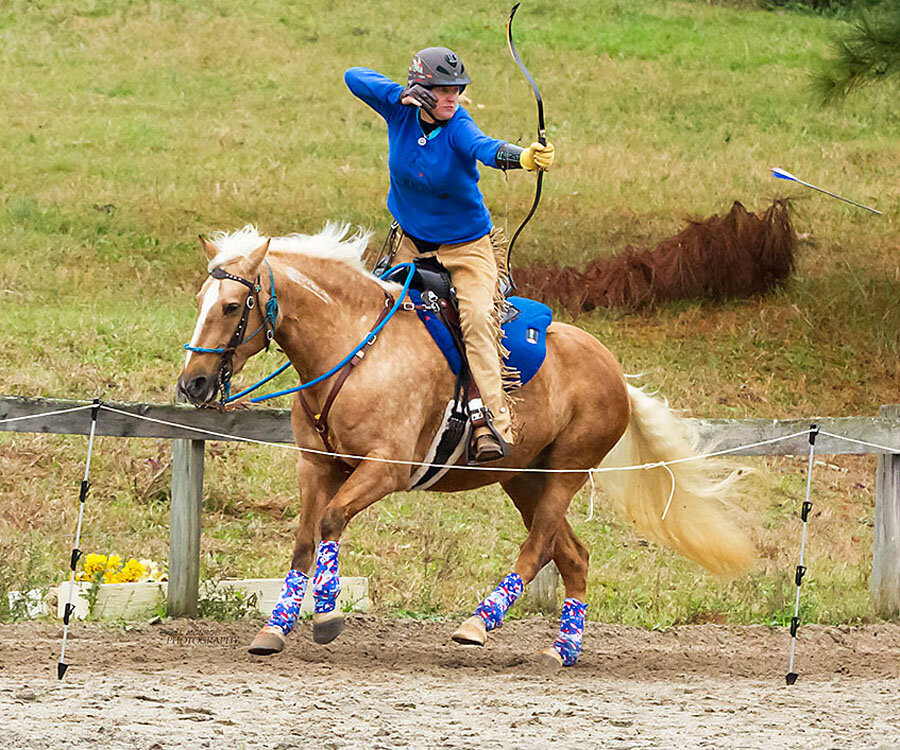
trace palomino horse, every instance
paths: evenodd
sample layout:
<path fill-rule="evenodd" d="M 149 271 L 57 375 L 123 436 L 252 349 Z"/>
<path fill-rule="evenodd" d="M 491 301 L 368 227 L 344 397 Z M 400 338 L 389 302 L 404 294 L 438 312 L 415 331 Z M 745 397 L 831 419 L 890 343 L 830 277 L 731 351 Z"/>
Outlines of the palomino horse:
<path fill-rule="evenodd" d="M 684 427 L 665 404 L 626 384 L 619 362 L 594 337 L 574 326 L 553 322 L 547 331 L 547 356 L 538 374 L 515 393 L 518 435 L 509 457 L 483 470 L 452 469 L 432 487 L 438 492 L 463 491 L 499 482 L 521 514 L 528 533 L 513 570 L 452 636 L 456 642 L 481 645 L 528 583 L 550 559 L 556 562 L 566 589 L 559 639 L 539 656 L 548 666 L 573 665 L 581 652 L 589 553 L 565 518 L 573 496 L 604 458 L 620 466 L 658 464 L 645 469 L 597 474 L 640 534 L 668 545 L 716 574 L 733 577 L 749 565 L 755 553 L 747 535 L 729 521 L 725 506 L 736 492 L 732 478 L 714 478 L 709 463 L 690 461 L 662 464 L 696 455 Z M 338 550 L 342 531 L 354 516 L 390 493 L 407 490 L 416 463 L 424 460 L 456 385 L 448 365 L 415 313 L 400 311 L 388 322 L 345 383 L 330 412 L 328 437 L 338 457 L 323 452 L 323 441 L 295 396 L 291 421 L 297 446 L 314 451 L 300 453 L 298 473 L 302 506 L 290 570 L 275 610 L 250 647 L 252 653 L 267 654 L 282 650 L 312 575 L 315 605 L 314 640 L 324 644 L 339 635 L 344 621 L 334 602 L 339 589 Z M 370 235 L 361 233 L 345 241 L 348 226 L 327 225 L 321 233 L 265 239 L 252 227 L 202 240 L 211 274 L 198 293 L 199 314 L 178 388 L 196 405 L 213 404 L 219 391 L 224 356 L 235 372 L 265 345 L 267 336 L 245 332 L 267 330 L 262 304 L 271 297 L 273 283 L 280 308 L 271 326 L 274 338 L 303 380 L 325 373 L 369 334 L 391 295 L 395 299 L 401 289 L 366 272 L 360 259 Z M 333 384 L 328 380 L 304 392 L 313 412 L 319 414 Z"/>

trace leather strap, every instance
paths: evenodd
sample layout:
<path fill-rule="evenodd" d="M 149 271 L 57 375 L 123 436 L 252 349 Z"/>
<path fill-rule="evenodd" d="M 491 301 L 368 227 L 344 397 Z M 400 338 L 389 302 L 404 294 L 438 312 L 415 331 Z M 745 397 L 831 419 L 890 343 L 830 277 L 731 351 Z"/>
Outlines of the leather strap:
<path fill-rule="evenodd" d="M 465 402 L 469 403 L 472 399 L 482 399 L 481 394 L 471 372 L 461 331 L 461 324 L 457 309 L 445 299 L 440 299 L 438 303 L 440 316 L 447 327 L 462 357 L 464 366 L 461 372 L 463 376 Z M 486 417 L 471 419 L 473 427 L 480 427 L 487 424 Z"/>
<path fill-rule="evenodd" d="M 314 413 L 302 390 L 297 392 L 302 407 L 312 425 L 320 437 L 327 452 L 336 453 L 329 438 L 328 415 L 343 385 L 351 373 L 364 358 L 366 349 L 374 344 L 377 338 L 372 336 L 367 342 L 365 348 L 359 350 L 349 362 L 337 372 L 332 387 L 319 414 Z M 385 292 L 385 305 L 375 323 L 370 330 L 370 334 L 377 328 L 388 314 L 394 303 L 393 297 Z"/>

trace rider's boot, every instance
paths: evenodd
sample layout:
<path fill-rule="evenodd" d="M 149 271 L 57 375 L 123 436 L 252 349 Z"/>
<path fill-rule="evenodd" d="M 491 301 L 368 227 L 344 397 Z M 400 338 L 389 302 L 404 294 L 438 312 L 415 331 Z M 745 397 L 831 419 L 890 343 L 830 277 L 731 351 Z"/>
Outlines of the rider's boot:
<path fill-rule="evenodd" d="M 474 437 L 473 441 L 475 450 L 472 458 L 472 462 L 477 464 L 486 463 L 502 459 L 509 455 L 509 448 L 506 442 L 486 425 L 475 429 Z"/>

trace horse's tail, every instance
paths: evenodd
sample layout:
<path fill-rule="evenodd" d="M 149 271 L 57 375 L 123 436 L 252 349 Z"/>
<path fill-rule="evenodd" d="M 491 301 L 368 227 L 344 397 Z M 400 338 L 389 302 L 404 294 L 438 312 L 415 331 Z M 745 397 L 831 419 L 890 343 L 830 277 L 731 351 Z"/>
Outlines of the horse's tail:
<path fill-rule="evenodd" d="M 725 577 L 733 577 L 745 571 L 754 560 L 755 550 L 750 538 L 734 521 L 737 509 L 734 500 L 741 494 L 736 485 L 737 472 L 722 471 L 720 462 L 710 458 L 669 464 L 649 469 L 605 472 L 595 474 L 639 532 L 649 538 L 667 545 L 716 574 Z M 697 455 L 696 442 L 690 434 L 685 423 L 677 418 L 665 403 L 629 385 L 628 389 L 631 407 L 630 423 L 624 435 L 600 466 L 629 466 L 691 458 Z"/>

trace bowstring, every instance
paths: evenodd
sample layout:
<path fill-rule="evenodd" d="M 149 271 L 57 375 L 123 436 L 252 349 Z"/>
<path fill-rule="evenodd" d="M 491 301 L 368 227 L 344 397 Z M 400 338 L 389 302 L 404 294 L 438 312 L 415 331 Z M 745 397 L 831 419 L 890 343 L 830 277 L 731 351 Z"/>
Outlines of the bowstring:
<path fill-rule="evenodd" d="M 510 237 L 509 233 L 510 197 L 509 169 L 504 169 L 503 172 L 505 183 L 505 203 L 504 236 L 507 243 Z M 510 90 L 510 76 L 508 66 L 504 66 L 507 68 L 506 73 L 505 129 L 507 135 L 510 131 L 510 105 L 511 101 Z"/>

